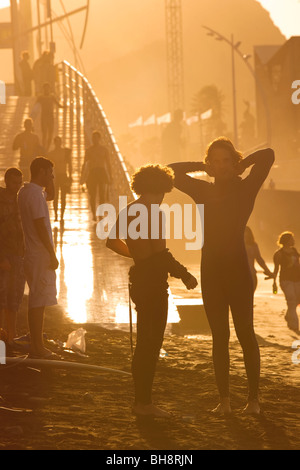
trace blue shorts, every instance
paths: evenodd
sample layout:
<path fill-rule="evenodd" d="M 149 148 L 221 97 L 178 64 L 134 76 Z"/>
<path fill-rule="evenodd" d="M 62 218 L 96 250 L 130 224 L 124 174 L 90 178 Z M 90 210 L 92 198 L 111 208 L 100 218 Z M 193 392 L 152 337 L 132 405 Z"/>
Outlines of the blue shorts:
<path fill-rule="evenodd" d="M 7 310 L 13 312 L 18 312 L 23 299 L 24 293 L 25 285 L 24 262 L 22 257 L 10 255 L 5 257 L 8 259 L 11 266 L 11 271 L 5 271 L 0 269 L 0 310 Z"/>

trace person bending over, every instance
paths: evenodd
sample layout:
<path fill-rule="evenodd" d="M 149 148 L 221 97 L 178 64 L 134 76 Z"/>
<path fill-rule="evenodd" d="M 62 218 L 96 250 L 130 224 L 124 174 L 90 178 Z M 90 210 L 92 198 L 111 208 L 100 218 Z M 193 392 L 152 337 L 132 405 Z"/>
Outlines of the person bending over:
<path fill-rule="evenodd" d="M 132 371 L 135 389 L 135 401 L 133 410 L 136 415 L 166 417 L 170 415 L 156 406 L 152 403 L 152 388 L 157 362 L 162 345 L 167 322 L 168 306 L 168 275 L 181 279 L 188 289 L 194 289 L 198 284 L 196 279 L 172 255 L 166 247 L 166 241 L 164 237 L 164 227 L 163 214 L 159 207 L 163 200 L 165 193 L 172 191 L 174 183 L 174 174 L 169 168 L 158 165 L 148 165 L 141 168 L 133 175 L 131 185 L 133 192 L 139 196 L 137 200 L 131 203 L 124 209 L 127 220 L 126 227 L 122 227 L 121 221 L 125 213 L 120 212 L 116 225 L 111 231 L 107 240 L 107 247 L 120 255 L 134 259 L 134 264 L 129 271 L 130 293 L 137 310 L 137 340 L 132 365 Z M 140 225 L 141 236 L 137 236 L 129 229 L 131 224 L 137 223 L 137 218 Z M 158 209 L 156 218 L 151 212 L 152 208 Z M 142 224 L 146 229 L 142 229 Z"/>

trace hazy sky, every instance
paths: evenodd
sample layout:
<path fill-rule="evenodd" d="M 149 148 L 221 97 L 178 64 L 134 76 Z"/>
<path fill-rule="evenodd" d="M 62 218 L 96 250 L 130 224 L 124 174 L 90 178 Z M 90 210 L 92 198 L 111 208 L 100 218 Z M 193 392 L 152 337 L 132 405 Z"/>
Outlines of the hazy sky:
<path fill-rule="evenodd" d="M 300 35 L 300 0 L 255 0 L 262 4 L 263 7 L 270 12 L 271 17 L 274 22 L 280 29 L 287 39 L 294 35 Z M 0 8 L 3 8 L 9 6 L 10 2 L 9 0 L 0 0 Z"/>
<path fill-rule="evenodd" d="M 288 38 L 294 35 L 300 35 L 300 0 L 256 0 L 263 5 L 263 7 L 269 11 L 272 19 L 276 25 L 280 28 L 283 34 Z M 0 0 L 0 9 L 8 6 L 10 2 L 9 0 Z"/>
<path fill-rule="evenodd" d="M 257 0 L 265 9 L 269 11 L 272 19 L 275 24 L 279 27 L 281 31 L 288 39 L 292 36 L 300 35 L 300 0 Z"/>

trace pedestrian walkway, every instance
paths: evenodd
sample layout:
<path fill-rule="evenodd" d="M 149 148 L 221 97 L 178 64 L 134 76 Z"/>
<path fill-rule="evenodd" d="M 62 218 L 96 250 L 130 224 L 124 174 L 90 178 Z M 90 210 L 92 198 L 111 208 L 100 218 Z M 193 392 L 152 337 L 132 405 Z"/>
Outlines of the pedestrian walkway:
<path fill-rule="evenodd" d="M 12 145 L 15 135 L 23 131 L 23 126 L 25 118 L 29 116 L 30 111 L 34 102 L 34 99 L 21 97 L 9 96 L 7 99 L 6 105 L 0 105 L 0 173 L 1 171 L 0 180 L 2 180 L 5 169 L 9 166 L 18 166 L 19 156 L 20 155 L 12 150 Z"/>
<path fill-rule="evenodd" d="M 78 323 L 84 323 L 91 322 L 113 327 L 117 322 L 128 323 L 128 301 L 127 274 L 131 262 L 117 256 L 105 247 L 105 242 L 99 240 L 96 234 L 96 224 L 92 221 L 89 209 L 87 192 L 83 192 L 80 183 L 80 175 L 86 146 L 85 123 L 83 114 L 84 110 L 84 101 L 66 99 L 65 108 L 59 110 L 57 132 L 63 136 L 65 146 L 72 148 L 72 153 L 74 176 L 71 194 L 67 195 L 67 206 L 63 226 L 54 222 L 54 214 L 51 202 L 49 206 L 54 236 L 60 267 L 57 273 L 58 301 L 60 306 L 69 318 Z M 12 150 L 12 143 L 15 135 L 22 131 L 24 121 L 30 114 L 35 102 L 35 98 L 21 98 L 12 96 L 7 98 L 7 105 L 0 105 L 0 184 L 2 184 L 5 170 L 11 166 L 18 166 L 19 158 L 19 153 Z M 39 133 L 38 117 L 35 123 L 35 130 Z M 118 195 L 114 194 L 114 200 Z"/>
<path fill-rule="evenodd" d="M 118 210 L 119 196 L 127 196 L 129 202 L 133 197 L 129 187 L 129 176 L 104 112 L 97 98 L 87 80 L 66 62 L 59 65 L 59 80 L 57 91 L 60 101 L 65 106 L 57 110 L 56 128 L 55 133 L 62 137 L 63 145 L 72 149 L 73 182 L 71 192 L 67 197 L 67 202 L 63 225 L 54 221 L 53 203 L 49 203 L 50 213 L 57 256 L 61 264 L 57 272 L 58 304 L 67 316 L 76 323 L 96 323 L 109 328 L 127 326 L 129 321 L 128 296 L 128 271 L 133 261 L 120 257 L 106 248 L 105 243 L 98 238 L 96 232 L 97 225 L 92 219 L 89 208 L 88 195 L 80 185 L 80 177 L 86 149 L 90 144 L 92 130 L 100 130 L 105 144 L 109 147 L 114 176 L 114 181 L 110 193 L 110 201 Z M 10 166 L 18 166 L 19 154 L 11 149 L 14 136 L 23 130 L 24 120 L 30 115 L 35 103 L 35 98 L 27 98 L 9 97 L 6 105 L 0 105 L 0 182 L 3 178 L 5 169 Z M 170 322 L 178 321 L 178 315 L 171 298 L 170 303 Z M 35 132 L 40 135 L 39 117 L 35 116 L 34 124 Z"/>

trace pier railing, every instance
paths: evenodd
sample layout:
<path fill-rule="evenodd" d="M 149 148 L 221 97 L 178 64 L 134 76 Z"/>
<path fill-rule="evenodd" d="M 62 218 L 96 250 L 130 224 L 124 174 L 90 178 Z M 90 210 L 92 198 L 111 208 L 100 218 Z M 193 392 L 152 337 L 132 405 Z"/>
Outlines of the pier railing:
<path fill-rule="evenodd" d="M 113 175 L 114 190 L 120 195 L 126 196 L 132 200 L 133 196 L 130 187 L 130 176 L 105 113 L 91 85 L 85 76 L 70 64 L 66 60 L 57 65 L 58 91 L 59 97 L 61 102 L 64 106 L 63 111 L 64 114 L 62 134 L 71 138 L 75 133 L 78 139 L 77 146 L 78 153 L 83 153 L 85 149 L 91 145 L 92 132 L 96 130 L 100 131 L 102 138 L 102 142 L 109 150 Z"/>

